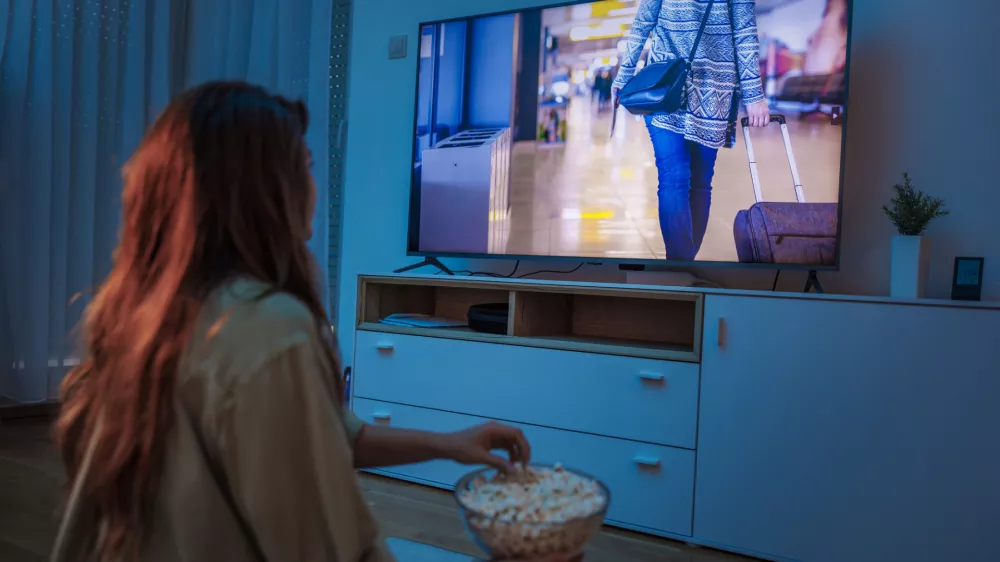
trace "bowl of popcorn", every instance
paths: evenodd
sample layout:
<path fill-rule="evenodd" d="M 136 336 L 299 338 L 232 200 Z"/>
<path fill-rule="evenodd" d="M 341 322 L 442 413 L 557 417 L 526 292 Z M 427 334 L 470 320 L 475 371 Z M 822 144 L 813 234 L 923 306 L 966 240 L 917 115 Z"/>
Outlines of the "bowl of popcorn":
<path fill-rule="evenodd" d="M 610 490 L 594 477 L 556 464 L 519 466 L 516 470 L 504 475 L 492 469 L 481 469 L 466 475 L 455 485 L 455 497 L 467 528 L 479 547 L 494 559 L 518 559 L 560 554 L 576 554 L 600 530 L 610 503 Z"/>

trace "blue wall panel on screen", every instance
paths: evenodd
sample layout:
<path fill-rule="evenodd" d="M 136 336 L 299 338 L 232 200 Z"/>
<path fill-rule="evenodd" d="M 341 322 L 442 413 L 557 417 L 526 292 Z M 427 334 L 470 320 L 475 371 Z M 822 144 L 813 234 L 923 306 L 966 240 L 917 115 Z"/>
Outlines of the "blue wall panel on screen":
<path fill-rule="evenodd" d="M 415 122 L 417 133 L 418 148 L 417 153 L 418 160 L 422 150 L 428 146 L 430 142 L 432 110 L 432 106 L 434 102 L 433 88 L 434 84 L 434 74 L 433 45 L 435 37 L 436 26 L 424 26 L 421 31 L 419 46 L 419 53 L 420 63 L 418 67 L 417 88 L 417 101 Z"/>
<path fill-rule="evenodd" d="M 512 87 L 514 61 L 515 15 L 507 15 L 473 19 L 470 32 L 470 50 L 468 102 L 468 124 L 475 127 L 506 127 L 511 125 Z"/>
<path fill-rule="evenodd" d="M 436 114 L 437 127 L 447 129 L 442 138 L 457 132 L 462 122 L 463 114 L 465 68 L 466 70 L 467 22 L 461 21 L 442 24 L 438 52 L 439 57 L 437 86 L 438 90 Z"/>

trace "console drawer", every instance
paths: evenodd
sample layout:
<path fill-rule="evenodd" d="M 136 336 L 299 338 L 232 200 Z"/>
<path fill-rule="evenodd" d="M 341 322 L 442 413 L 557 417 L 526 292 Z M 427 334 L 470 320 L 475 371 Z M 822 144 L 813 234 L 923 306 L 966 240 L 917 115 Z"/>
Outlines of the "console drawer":
<path fill-rule="evenodd" d="M 547 463 L 561 462 L 568 467 L 579 469 L 600 479 L 610 488 L 612 500 L 607 522 L 685 536 L 691 536 L 694 484 L 695 452 L 685 449 L 666 447 L 522 424 L 514 424 L 522 429 L 532 446 L 534 462 Z M 356 398 L 352 407 L 357 415 L 367 423 L 433 431 L 456 431 L 484 422 L 484 418 Z M 416 479 L 450 488 L 464 474 L 474 469 L 448 461 L 433 462 L 392 468 L 380 472 Z"/>
<path fill-rule="evenodd" d="M 556 350 L 365 331 L 356 332 L 353 394 L 359 397 L 498 419 L 686 448 L 695 449 L 699 364 Z"/>

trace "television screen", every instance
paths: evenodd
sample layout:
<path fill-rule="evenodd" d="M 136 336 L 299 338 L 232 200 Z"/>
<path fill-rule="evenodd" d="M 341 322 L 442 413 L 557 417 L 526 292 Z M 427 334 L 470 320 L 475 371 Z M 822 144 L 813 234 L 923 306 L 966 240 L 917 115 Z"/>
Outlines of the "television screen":
<path fill-rule="evenodd" d="M 420 27 L 413 168 L 408 241 L 409 254 L 431 256 L 503 256 L 513 258 L 570 258 L 582 261 L 630 263 L 734 263 L 822 269 L 837 268 L 850 24 L 850 0 L 606 0 L 424 24 Z"/>

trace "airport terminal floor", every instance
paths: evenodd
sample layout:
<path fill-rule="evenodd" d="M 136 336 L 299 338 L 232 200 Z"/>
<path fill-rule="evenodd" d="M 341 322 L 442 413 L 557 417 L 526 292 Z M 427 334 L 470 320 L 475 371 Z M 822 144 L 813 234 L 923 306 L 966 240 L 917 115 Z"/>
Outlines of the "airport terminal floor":
<path fill-rule="evenodd" d="M 656 172 L 651 144 L 643 121 L 621 110 L 613 139 L 609 137 L 611 112 L 598 113 L 588 98 L 574 98 L 567 111 L 567 141 L 564 145 L 544 146 L 529 141 L 514 146 L 511 177 L 511 231 L 507 249 L 508 254 L 603 257 L 617 259 L 662 259 L 666 255 L 659 228 L 656 192 Z M 720 150 L 713 187 L 713 203 L 707 233 L 697 260 L 737 261 L 733 235 L 733 220 L 738 211 L 755 203 L 745 148 L 741 132 L 734 148 Z M 801 121 L 789 114 L 789 130 L 807 202 L 837 202 L 839 187 L 841 128 L 820 117 Z M 794 193 L 779 126 L 751 130 L 766 201 L 794 201 Z"/>

